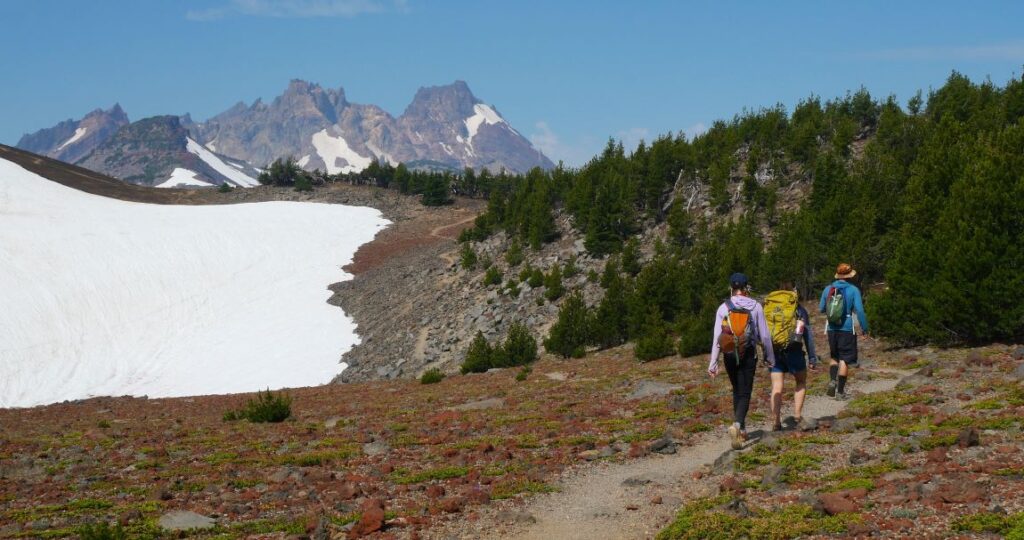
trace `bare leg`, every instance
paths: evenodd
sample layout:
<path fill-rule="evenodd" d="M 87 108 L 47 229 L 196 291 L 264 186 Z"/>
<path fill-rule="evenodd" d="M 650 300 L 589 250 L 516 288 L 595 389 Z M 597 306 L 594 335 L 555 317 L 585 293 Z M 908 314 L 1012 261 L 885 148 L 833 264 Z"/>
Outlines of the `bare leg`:
<path fill-rule="evenodd" d="M 794 402 L 794 416 L 799 421 L 802 417 L 802 410 L 804 403 L 806 391 L 807 370 L 794 373 L 795 379 Z"/>
<path fill-rule="evenodd" d="M 838 361 L 839 369 L 838 376 L 847 377 L 849 368 L 845 361 Z M 833 359 L 832 364 L 837 363 Z"/>
<path fill-rule="evenodd" d="M 772 417 L 774 421 L 773 426 L 779 425 L 781 421 L 780 416 L 781 416 L 782 396 L 785 373 L 770 372 L 772 386 L 771 393 L 771 409 Z"/>

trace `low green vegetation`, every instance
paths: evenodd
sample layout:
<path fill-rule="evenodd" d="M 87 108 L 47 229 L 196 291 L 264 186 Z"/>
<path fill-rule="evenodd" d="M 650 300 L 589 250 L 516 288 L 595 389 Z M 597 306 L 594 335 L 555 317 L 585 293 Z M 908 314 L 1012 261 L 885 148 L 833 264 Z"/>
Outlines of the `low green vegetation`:
<path fill-rule="evenodd" d="M 421 384 L 433 384 L 441 382 L 445 377 L 444 373 L 438 368 L 430 368 L 422 374 L 420 380 Z"/>
<path fill-rule="evenodd" d="M 1024 512 L 1009 515 L 985 512 L 955 518 L 952 524 L 952 530 L 958 532 L 989 533 L 1005 535 L 1006 540 L 1024 540 Z"/>
<path fill-rule="evenodd" d="M 469 473 L 469 468 L 462 466 L 447 466 L 438 468 L 421 471 L 413 473 L 404 469 L 396 469 L 390 476 L 390 480 L 397 484 L 415 484 L 435 480 L 441 480 L 462 477 Z"/>
<path fill-rule="evenodd" d="M 814 511 L 810 506 L 802 504 L 789 504 L 769 509 L 751 509 L 753 514 L 748 517 L 741 517 L 725 509 L 732 497 L 726 495 L 715 498 L 702 498 L 686 505 L 677 515 L 674 521 L 657 534 L 656 540 L 729 540 L 737 538 L 776 540 L 820 534 L 825 535 L 844 533 L 849 525 L 861 521 L 860 516 L 855 514 L 843 514 L 828 516 Z"/>
<path fill-rule="evenodd" d="M 256 397 L 248 399 L 245 405 L 240 409 L 227 411 L 222 418 L 226 421 L 247 420 L 254 423 L 282 422 L 291 416 L 291 406 L 292 400 L 290 396 L 283 392 L 273 392 L 269 390 L 257 392 Z"/>

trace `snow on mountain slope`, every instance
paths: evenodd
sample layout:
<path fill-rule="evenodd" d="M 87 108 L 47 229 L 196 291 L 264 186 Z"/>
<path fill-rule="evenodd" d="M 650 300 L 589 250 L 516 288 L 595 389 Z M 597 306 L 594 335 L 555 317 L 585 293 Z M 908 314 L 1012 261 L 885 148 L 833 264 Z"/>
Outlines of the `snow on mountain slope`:
<path fill-rule="evenodd" d="M 188 169 L 180 168 L 175 168 L 170 177 L 165 181 L 153 187 L 160 188 L 173 188 L 183 186 L 190 186 L 209 187 L 214 185 L 197 178 L 197 173 Z"/>
<path fill-rule="evenodd" d="M 250 177 L 239 170 L 226 164 L 226 163 L 206 148 L 190 138 L 187 141 L 187 150 L 200 158 L 216 171 L 225 177 L 231 182 L 240 187 L 247 187 L 258 186 L 259 182 L 255 179 Z"/>
<path fill-rule="evenodd" d="M 478 103 L 473 106 L 474 114 L 464 121 L 468 134 L 466 144 L 472 147 L 472 141 L 482 124 L 504 124 L 505 122 L 496 111 L 487 105 Z"/>
<path fill-rule="evenodd" d="M 62 143 L 57 149 L 59 151 L 72 144 L 82 138 L 87 132 L 87 128 L 82 127 L 78 127 L 73 135 L 67 140 Z"/>
<path fill-rule="evenodd" d="M 277 202 L 215 206 L 179 206 L 138 204 L 90 195 L 44 179 L 8 161 L 0 160 L 0 321 L 0 406 L 26 406 L 100 395 L 176 396 L 236 392 L 327 383 L 343 369 L 338 358 L 358 341 L 354 322 L 337 307 L 326 304 L 328 284 L 351 277 L 339 268 L 350 261 L 358 246 L 368 241 L 387 223 L 376 209 L 311 203 Z"/>
<path fill-rule="evenodd" d="M 371 165 L 372 158 L 359 155 L 355 150 L 351 149 L 343 137 L 339 136 L 331 136 L 326 128 L 312 135 L 312 144 L 325 164 L 327 174 L 358 172 Z M 342 166 L 337 165 L 337 158 L 345 159 L 346 165 Z"/>

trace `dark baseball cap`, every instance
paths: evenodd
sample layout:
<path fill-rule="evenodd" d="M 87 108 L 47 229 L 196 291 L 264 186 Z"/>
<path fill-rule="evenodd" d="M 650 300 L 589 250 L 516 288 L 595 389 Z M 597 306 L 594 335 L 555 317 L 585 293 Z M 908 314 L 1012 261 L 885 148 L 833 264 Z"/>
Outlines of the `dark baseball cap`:
<path fill-rule="evenodd" d="M 734 289 L 742 289 L 747 287 L 749 282 L 748 278 L 745 274 L 737 272 L 731 275 L 729 279 L 731 287 Z"/>

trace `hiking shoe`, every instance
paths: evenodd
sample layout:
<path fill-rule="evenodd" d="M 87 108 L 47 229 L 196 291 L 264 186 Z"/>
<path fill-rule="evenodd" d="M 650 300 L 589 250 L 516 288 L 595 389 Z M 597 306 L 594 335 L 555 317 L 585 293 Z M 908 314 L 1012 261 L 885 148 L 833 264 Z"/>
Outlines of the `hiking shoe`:
<path fill-rule="evenodd" d="M 803 418 L 800 418 L 797 422 L 796 426 L 795 426 L 797 430 L 804 431 L 808 431 L 812 429 L 811 423 L 807 421 Z"/>
<path fill-rule="evenodd" d="M 741 449 L 742 447 L 744 436 L 740 430 L 739 425 L 734 423 L 728 429 L 729 434 L 731 439 L 731 445 L 732 449 L 737 450 Z"/>
<path fill-rule="evenodd" d="M 833 380 L 829 382 L 828 387 L 826 393 L 826 395 L 830 397 L 834 397 L 836 394 L 837 381 Z"/>
<path fill-rule="evenodd" d="M 837 392 L 835 395 L 835 399 L 838 401 L 845 401 L 849 399 L 848 394 L 845 392 Z"/>

